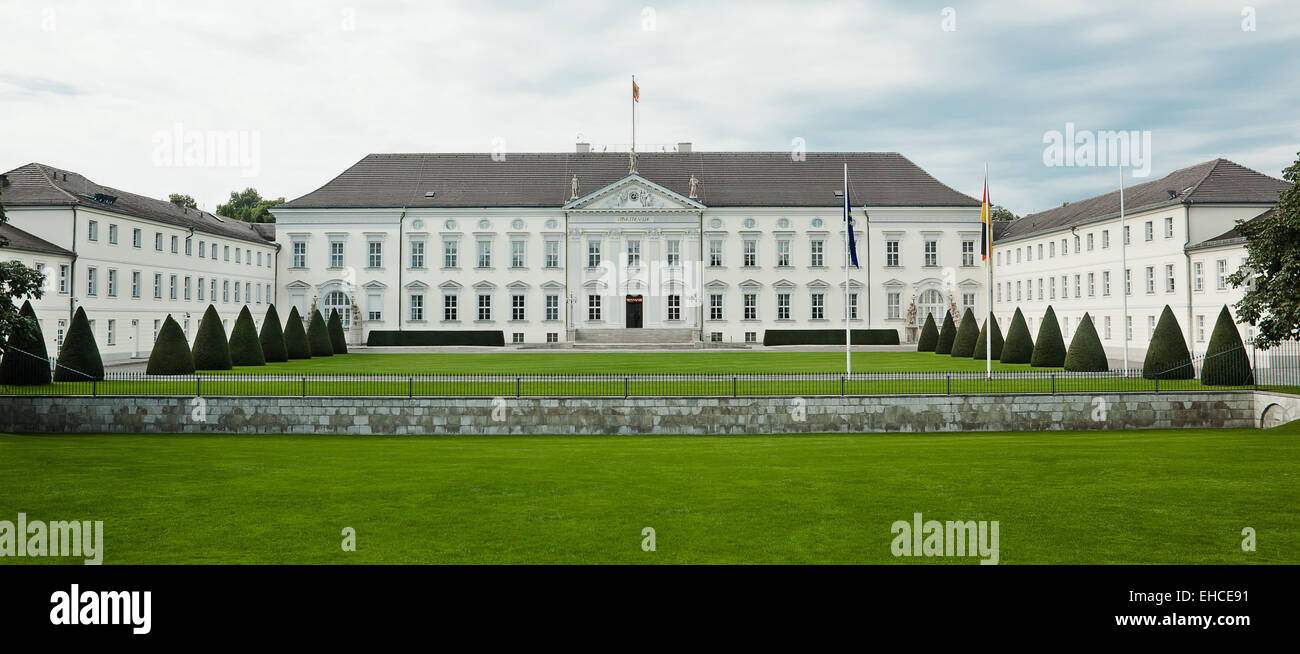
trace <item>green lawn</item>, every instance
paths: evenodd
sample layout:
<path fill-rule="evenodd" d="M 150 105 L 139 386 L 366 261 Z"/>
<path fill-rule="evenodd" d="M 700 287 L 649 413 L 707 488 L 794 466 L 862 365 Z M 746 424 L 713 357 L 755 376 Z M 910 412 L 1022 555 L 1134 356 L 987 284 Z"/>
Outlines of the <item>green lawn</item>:
<path fill-rule="evenodd" d="M 685 437 L 345 437 L 128 435 L 0 436 L 0 518 L 104 520 L 106 563 L 785 563 L 972 562 L 967 559 L 896 559 L 890 555 L 891 524 L 921 511 L 927 520 L 999 520 L 1002 563 L 1295 563 L 1300 561 L 1300 531 L 1296 527 L 1296 498 L 1300 496 L 1300 422 L 1273 430 L 1202 430 L 924 435 Z M 1239 547 L 1243 526 L 1257 531 L 1258 551 L 1246 554 Z M 340 530 L 355 528 L 359 551 L 340 551 Z M 645 526 L 657 530 L 657 552 L 640 550 Z M 54 561 L 4 558 L 2 563 Z"/>

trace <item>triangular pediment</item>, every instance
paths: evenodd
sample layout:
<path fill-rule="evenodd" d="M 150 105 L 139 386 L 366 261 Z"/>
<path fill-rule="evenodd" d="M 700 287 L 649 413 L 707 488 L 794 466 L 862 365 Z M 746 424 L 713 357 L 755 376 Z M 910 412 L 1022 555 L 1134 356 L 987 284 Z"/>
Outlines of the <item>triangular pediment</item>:
<path fill-rule="evenodd" d="M 659 212 L 692 211 L 704 209 L 704 205 L 695 200 L 683 196 L 638 174 L 630 174 L 608 185 L 566 203 L 563 209 L 579 211 L 614 212 Z"/>

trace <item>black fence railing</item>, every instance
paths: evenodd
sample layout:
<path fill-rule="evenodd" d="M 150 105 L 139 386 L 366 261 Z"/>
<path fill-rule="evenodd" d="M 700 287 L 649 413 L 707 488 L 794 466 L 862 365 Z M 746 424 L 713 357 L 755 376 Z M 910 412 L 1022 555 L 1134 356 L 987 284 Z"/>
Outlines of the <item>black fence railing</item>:
<path fill-rule="evenodd" d="M 1159 392 L 1221 390 L 1235 386 L 1203 386 L 1198 379 L 1178 380 L 1145 379 L 1136 371 L 1087 373 L 1055 371 L 985 372 L 777 373 L 541 375 L 470 375 L 384 374 L 330 375 L 206 374 L 174 376 L 156 376 L 135 372 L 108 372 L 103 380 L 63 382 L 37 386 L 0 386 L 0 395 L 163 396 L 240 396 L 527 397 L 744 396 L 805 396 L 927 394 L 939 395 L 1092 392 Z"/>

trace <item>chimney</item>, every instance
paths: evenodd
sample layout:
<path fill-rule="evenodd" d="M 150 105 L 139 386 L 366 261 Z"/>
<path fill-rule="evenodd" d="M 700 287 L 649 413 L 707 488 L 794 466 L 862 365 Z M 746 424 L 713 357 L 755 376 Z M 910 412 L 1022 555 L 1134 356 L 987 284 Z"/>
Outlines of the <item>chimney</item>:
<path fill-rule="evenodd" d="M 590 153 L 590 143 L 584 142 L 577 142 L 576 145 L 576 153 Z"/>
<path fill-rule="evenodd" d="M 180 198 L 172 199 L 172 204 L 183 210 L 187 209 L 184 199 Z"/>
<path fill-rule="evenodd" d="M 7 174 L 0 174 L 0 188 L 8 186 L 10 182 L 9 181 Z"/>
<path fill-rule="evenodd" d="M 679 142 L 677 145 L 677 153 L 692 153 L 692 142 Z"/>

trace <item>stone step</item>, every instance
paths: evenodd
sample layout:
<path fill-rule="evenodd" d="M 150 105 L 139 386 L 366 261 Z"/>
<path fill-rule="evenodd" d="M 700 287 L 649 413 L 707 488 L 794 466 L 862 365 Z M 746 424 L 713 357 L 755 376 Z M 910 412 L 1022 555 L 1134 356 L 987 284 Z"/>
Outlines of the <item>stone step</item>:
<path fill-rule="evenodd" d="M 696 342 L 697 331 L 690 328 L 611 328 L 607 329 L 575 329 L 574 340 L 575 344 L 601 343 L 610 344 L 658 344 L 677 343 L 688 344 Z"/>

